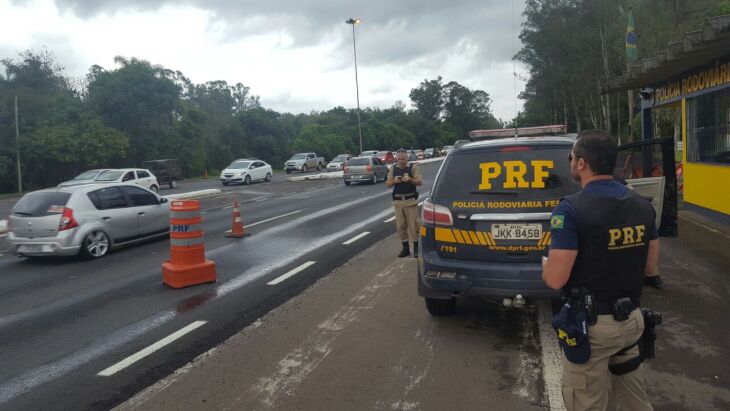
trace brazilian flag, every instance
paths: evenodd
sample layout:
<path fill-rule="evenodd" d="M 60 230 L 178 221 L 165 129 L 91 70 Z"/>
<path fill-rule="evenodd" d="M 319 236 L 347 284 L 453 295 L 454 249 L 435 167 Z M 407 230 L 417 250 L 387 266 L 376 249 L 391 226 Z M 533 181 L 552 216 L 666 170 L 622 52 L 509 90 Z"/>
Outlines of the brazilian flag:
<path fill-rule="evenodd" d="M 636 35 L 634 31 L 635 27 L 635 22 L 632 10 L 630 11 L 628 19 L 628 23 L 626 35 L 626 41 L 625 45 L 626 51 L 626 57 L 628 62 L 634 62 L 638 59 L 637 40 Z"/>

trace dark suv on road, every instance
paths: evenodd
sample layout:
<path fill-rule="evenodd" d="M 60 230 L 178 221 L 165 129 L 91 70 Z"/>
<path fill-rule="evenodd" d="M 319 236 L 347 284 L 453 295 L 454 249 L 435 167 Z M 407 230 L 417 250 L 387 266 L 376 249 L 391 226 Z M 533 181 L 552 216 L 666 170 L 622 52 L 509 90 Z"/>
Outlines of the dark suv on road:
<path fill-rule="evenodd" d="M 425 300 L 428 311 L 434 315 L 447 315 L 453 313 L 457 296 L 466 295 L 483 297 L 501 302 L 510 301 L 524 303 L 524 298 L 557 299 L 560 293 L 550 289 L 541 280 L 541 257 L 547 254 L 550 243 L 550 214 L 561 198 L 581 189 L 571 178 L 568 156 L 575 141 L 575 137 L 565 136 L 503 138 L 457 144 L 444 161 L 436 177 L 430 197 L 423 204 L 418 279 L 418 292 Z"/>

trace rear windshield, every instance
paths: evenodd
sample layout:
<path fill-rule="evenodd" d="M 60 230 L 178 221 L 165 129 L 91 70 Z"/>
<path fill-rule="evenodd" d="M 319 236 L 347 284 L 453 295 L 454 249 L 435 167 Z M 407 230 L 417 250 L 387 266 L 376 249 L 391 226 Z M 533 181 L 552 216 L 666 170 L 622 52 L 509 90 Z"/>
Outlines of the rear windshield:
<path fill-rule="evenodd" d="M 351 166 L 363 166 L 370 165 L 370 159 L 368 158 L 353 158 L 348 161 L 348 165 Z"/>
<path fill-rule="evenodd" d="M 18 201 L 12 209 L 12 213 L 17 216 L 38 217 L 61 213 L 71 195 L 70 193 L 62 192 L 36 192 L 27 194 Z"/>
<path fill-rule="evenodd" d="M 456 152 L 449 156 L 443 166 L 434 190 L 434 198 L 437 202 L 457 208 L 476 208 L 499 209 L 522 208 L 552 208 L 560 198 L 578 191 L 580 187 L 572 180 L 568 158 L 571 146 L 534 146 L 524 151 L 498 151 L 494 149 L 487 150 Z"/>
<path fill-rule="evenodd" d="M 339 155 L 332 159 L 333 162 L 341 162 L 346 160 L 347 156 L 345 155 Z"/>

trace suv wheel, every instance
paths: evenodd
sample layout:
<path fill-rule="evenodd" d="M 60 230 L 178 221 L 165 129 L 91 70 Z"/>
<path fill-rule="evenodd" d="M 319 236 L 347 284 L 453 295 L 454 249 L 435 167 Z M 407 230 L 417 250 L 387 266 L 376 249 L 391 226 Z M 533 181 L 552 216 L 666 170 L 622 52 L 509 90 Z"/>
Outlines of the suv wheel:
<path fill-rule="evenodd" d="M 451 299 L 439 299 L 425 298 L 426 307 L 430 314 L 436 316 L 447 316 L 451 315 L 455 312 L 456 300 L 453 296 Z"/>
<path fill-rule="evenodd" d="M 344 181 L 344 183 L 347 187 L 348 186 L 352 183 L 349 181 Z"/>
<path fill-rule="evenodd" d="M 177 181 L 175 179 L 171 179 L 169 183 L 169 188 L 172 189 L 176 188 L 177 186 Z"/>
<path fill-rule="evenodd" d="M 372 184 L 377 184 L 378 180 L 377 173 L 374 173 L 370 182 Z"/>
<path fill-rule="evenodd" d="M 270 182 L 272 178 L 272 177 L 271 173 L 267 173 L 265 179 L 266 182 Z"/>
<path fill-rule="evenodd" d="M 306 173 L 308 170 L 308 168 L 306 164 L 302 166 L 301 171 L 302 173 Z"/>
<path fill-rule="evenodd" d="M 322 165 L 323 164 L 319 163 L 317 165 L 317 171 L 321 171 L 322 167 Z"/>
<path fill-rule="evenodd" d="M 150 190 L 156 193 L 158 193 L 159 189 L 156 185 L 152 185 L 150 188 Z"/>
<path fill-rule="evenodd" d="M 85 257 L 94 259 L 102 257 L 107 254 L 110 248 L 110 243 L 109 238 L 103 231 L 93 231 L 86 236 L 82 244 L 81 252 Z"/>

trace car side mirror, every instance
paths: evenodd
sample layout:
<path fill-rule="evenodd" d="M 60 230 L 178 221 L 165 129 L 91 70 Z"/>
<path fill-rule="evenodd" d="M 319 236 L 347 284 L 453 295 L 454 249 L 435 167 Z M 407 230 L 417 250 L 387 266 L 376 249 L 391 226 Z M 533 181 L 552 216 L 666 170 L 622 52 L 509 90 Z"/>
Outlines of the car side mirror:
<path fill-rule="evenodd" d="M 163 197 L 161 198 L 160 199 L 160 204 L 163 204 L 168 203 L 169 200 L 167 198 Z"/>

